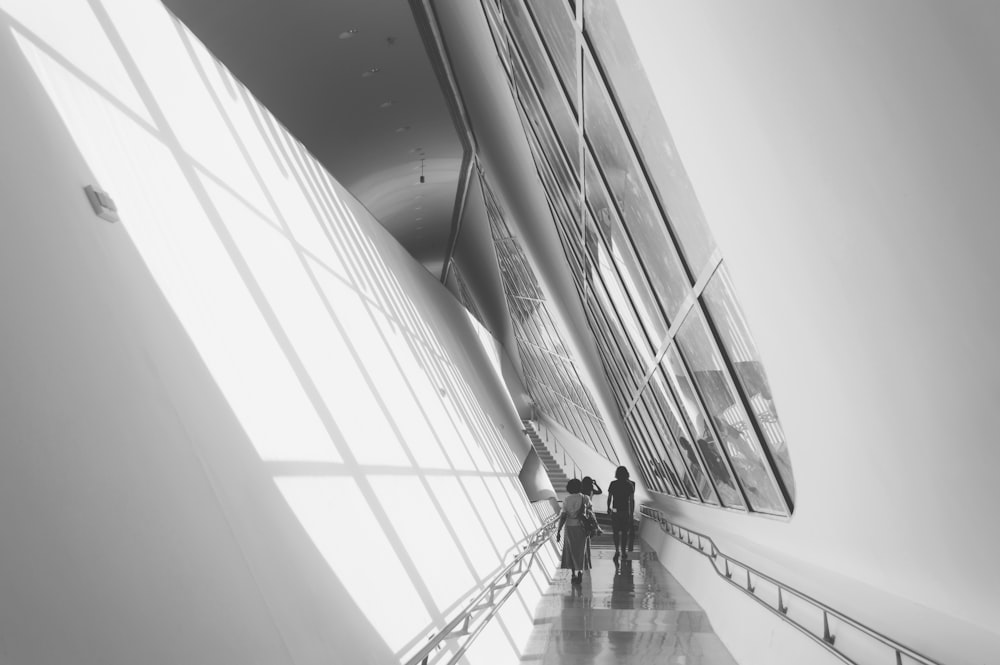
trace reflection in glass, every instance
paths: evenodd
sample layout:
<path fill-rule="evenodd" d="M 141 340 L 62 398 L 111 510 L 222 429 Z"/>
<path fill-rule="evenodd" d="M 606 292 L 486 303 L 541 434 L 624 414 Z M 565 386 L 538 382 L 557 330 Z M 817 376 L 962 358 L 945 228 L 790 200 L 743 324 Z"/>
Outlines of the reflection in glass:
<path fill-rule="evenodd" d="M 652 365 L 654 355 L 642 336 L 637 342 L 633 337 L 639 334 L 633 317 L 631 323 L 632 329 L 630 334 L 626 333 L 627 345 L 639 358 L 638 375 L 644 376 L 646 368 Z M 616 330 L 625 330 L 621 316 L 615 316 L 618 310 L 604 286 L 603 279 L 592 279 L 591 284 L 592 290 L 596 297 L 600 307 L 607 315 L 617 323 Z M 626 314 L 631 314 L 634 318 L 634 313 L 629 308 L 625 310 Z M 625 306 L 628 307 L 628 302 L 624 302 Z"/>
<path fill-rule="evenodd" d="M 649 282 L 636 256 L 630 241 L 623 227 L 619 216 L 608 199 L 604 185 L 588 152 L 586 156 L 585 177 L 585 186 L 588 202 L 595 220 L 612 258 L 619 271 L 621 280 L 625 289 L 631 297 L 653 349 L 658 348 L 667 330 L 666 323 L 650 288 Z"/>
<path fill-rule="evenodd" d="M 769 448 L 781 479 L 789 496 L 794 499 L 794 481 L 787 444 L 774 404 L 768 380 L 757 350 L 735 296 L 728 270 L 721 266 L 709 282 L 703 294 L 702 299 L 719 335 L 721 342 L 732 365 L 741 388 L 753 410 L 753 414 Z"/>
<path fill-rule="evenodd" d="M 635 312 L 630 299 L 624 292 L 616 269 L 604 242 L 600 241 L 595 243 L 593 258 L 597 268 L 597 275 L 616 310 L 623 325 L 634 347 L 639 350 L 644 359 L 645 363 L 649 362 L 652 349 Z"/>
<path fill-rule="evenodd" d="M 684 255 L 693 275 L 699 275 L 715 248 L 715 242 L 675 146 L 648 80 L 630 39 L 615 2 L 586 2 L 584 17 L 584 29 L 612 88 L 616 99 L 623 114 L 671 224 L 677 235 Z"/>
<path fill-rule="evenodd" d="M 633 410 L 630 419 L 632 426 L 632 433 L 635 437 L 634 445 L 639 452 L 645 466 L 647 475 L 652 481 L 652 486 L 659 491 L 673 495 L 677 494 L 675 488 L 661 463 L 658 463 L 657 457 L 652 450 L 646 425 L 641 419 L 638 411 Z"/>
<path fill-rule="evenodd" d="M 676 442 L 683 460 L 694 479 L 703 500 L 708 503 L 718 505 L 719 501 L 712 484 L 705 472 L 702 463 L 683 418 L 673 398 L 671 397 L 661 370 L 657 370 L 652 376 L 647 391 L 652 397 L 659 409 L 665 424 Z"/>
<path fill-rule="evenodd" d="M 557 0 L 528 0 L 527 3 L 541 33 L 544 42 L 553 60 L 570 102 L 575 106 L 578 87 L 578 50 L 576 44 L 577 32 L 574 18 L 567 3 Z"/>
<path fill-rule="evenodd" d="M 701 310 L 696 304 L 690 311 L 681 327 L 677 338 L 692 373 L 712 422 L 723 443 L 734 470 L 741 482 L 752 509 L 773 514 L 787 514 L 785 503 L 772 477 L 755 433 L 742 404 L 737 397 L 721 356 L 715 348 Z"/>
<path fill-rule="evenodd" d="M 708 472 L 714 483 L 722 505 L 745 507 L 741 493 L 736 484 L 723 457 L 713 430 L 703 412 L 689 377 L 679 358 L 676 345 L 672 345 L 663 358 L 662 367 L 672 391 L 681 409 L 688 427 L 695 439 L 695 445 L 705 462 Z"/>
<path fill-rule="evenodd" d="M 589 59 L 585 58 L 584 98 L 585 102 L 585 131 L 601 171 L 638 253 L 649 274 L 654 292 L 660 300 L 668 318 L 672 320 L 690 289 L 690 284 L 665 224 L 653 199 L 606 92 Z"/>
<path fill-rule="evenodd" d="M 634 417 L 628 417 L 625 422 L 627 432 L 629 435 L 630 443 L 643 481 L 646 488 L 653 491 L 664 492 L 666 491 L 657 478 L 655 480 L 649 472 L 648 463 L 648 455 L 640 441 L 640 437 L 636 429 Z"/>
<path fill-rule="evenodd" d="M 675 483 L 687 498 L 698 500 L 699 496 L 695 488 L 687 469 L 676 453 L 676 448 L 672 436 L 667 430 L 657 407 L 653 404 L 647 387 L 636 406 L 637 409 L 642 408 L 641 415 L 648 424 L 648 430 L 653 440 L 654 447 L 664 464 L 670 466 Z"/>
<path fill-rule="evenodd" d="M 663 484 L 669 489 L 672 495 L 685 496 L 684 492 L 680 489 L 680 483 L 671 464 L 667 461 L 656 443 L 656 434 L 644 406 L 640 401 L 635 406 L 632 413 L 637 416 L 637 426 L 644 437 L 644 441 L 649 455 L 649 461 L 653 474 L 662 480 Z"/>
<path fill-rule="evenodd" d="M 534 133 L 543 153 L 554 171 L 557 180 L 565 191 L 570 192 L 576 190 L 574 177 L 571 177 L 567 160 L 572 160 L 573 176 L 579 175 L 578 152 L 564 152 L 564 148 L 556 138 L 545 112 L 529 80 L 528 75 L 519 59 L 515 58 L 512 62 L 513 79 L 523 114 L 529 120 L 530 130 Z"/>
<path fill-rule="evenodd" d="M 531 19 L 522 8 L 520 0 L 503 0 L 504 14 L 513 33 L 515 42 L 527 65 L 529 75 L 538 91 L 542 104 L 536 108 L 540 118 L 548 115 L 562 143 L 574 172 L 579 172 L 577 156 L 579 149 L 579 137 L 576 123 L 566 99 L 553 71 L 549 67 L 548 57 L 537 39 Z"/>

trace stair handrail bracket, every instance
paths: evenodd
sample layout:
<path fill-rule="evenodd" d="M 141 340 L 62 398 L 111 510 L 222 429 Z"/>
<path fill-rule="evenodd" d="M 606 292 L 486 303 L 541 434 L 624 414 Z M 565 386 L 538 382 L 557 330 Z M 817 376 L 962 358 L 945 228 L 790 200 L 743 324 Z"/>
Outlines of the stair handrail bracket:
<path fill-rule="evenodd" d="M 835 619 L 840 629 L 849 628 L 861 633 L 889 648 L 894 660 L 886 661 L 887 665 L 902 665 L 904 657 L 923 665 L 943 665 L 907 647 L 816 599 L 722 552 L 710 537 L 670 521 L 660 510 L 645 505 L 640 507 L 640 516 L 650 520 L 659 526 L 662 531 L 691 549 L 707 558 L 719 577 L 752 598 L 784 621 L 812 639 L 848 665 L 861 665 L 836 646 L 837 636 L 831 629 L 831 619 Z M 790 603 L 802 602 L 811 606 L 822 615 L 822 629 L 812 629 L 796 618 Z M 776 591 L 777 603 L 772 603 L 763 597 L 761 583 Z"/>
<path fill-rule="evenodd" d="M 461 645 L 446 663 L 452 665 L 458 662 L 500 608 L 513 594 L 534 563 L 539 549 L 550 540 L 557 530 L 559 514 L 552 516 L 524 540 L 524 549 L 517 552 L 509 564 L 501 570 L 439 631 L 430 637 L 427 643 L 414 655 L 405 661 L 404 665 L 427 665 L 430 655 L 448 638 L 465 637 Z M 497 591 L 505 590 L 498 599 Z M 488 609 L 484 615 L 479 613 Z"/>

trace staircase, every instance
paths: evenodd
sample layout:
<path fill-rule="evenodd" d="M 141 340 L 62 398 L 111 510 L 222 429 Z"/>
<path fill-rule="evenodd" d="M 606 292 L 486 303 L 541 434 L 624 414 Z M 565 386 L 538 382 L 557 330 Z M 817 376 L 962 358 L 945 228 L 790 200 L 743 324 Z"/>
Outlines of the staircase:
<path fill-rule="evenodd" d="M 568 495 L 565 488 L 569 478 L 565 470 L 539 435 L 532 421 L 528 420 L 522 420 L 523 430 L 543 464 L 547 474 L 560 502 Z M 592 542 L 598 548 L 613 548 L 611 537 L 611 528 L 610 519 L 603 510 L 596 509 L 596 504 L 600 501 L 600 505 L 604 506 L 603 497 L 595 498 L 595 514 L 601 527 L 605 530 L 605 535 L 594 538 Z M 570 458 L 569 463 L 574 471 L 578 470 L 575 462 Z M 582 477 L 581 474 L 574 477 Z"/>
<path fill-rule="evenodd" d="M 566 496 L 565 488 L 569 478 L 563 468 L 556 460 L 534 428 L 534 424 L 529 420 L 522 420 L 523 430 L 531 442 L 533 447 L 541 461 L 560 501 Z"/>

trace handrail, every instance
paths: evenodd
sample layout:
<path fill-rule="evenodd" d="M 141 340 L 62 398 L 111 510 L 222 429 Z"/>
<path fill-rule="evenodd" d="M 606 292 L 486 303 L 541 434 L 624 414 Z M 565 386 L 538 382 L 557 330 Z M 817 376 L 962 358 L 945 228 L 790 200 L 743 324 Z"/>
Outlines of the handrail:
<path fill-rule="evenodd" d="M 562 447 L 563 465 L 564 470 L 572 463 L 572 478 L 582 478 L 582 469 L 568 453 L 564 444 Z M 544 437 L 546 442 L 550 440 L 550 429 L 539 421 L 535 420 L 529 420 L 536 429 L 536 431 L 541 437 L 544 428 Z M 554 449 L 553 451 L 554 455 L 558 455 L 560 449 L 558 439 L 555 434 L 551 434 Z"/>
<path fill-rule="evenodd" d="M 710 537 L 669 521 L 661 511 L 647 506 L 640 506 L 640 515 L 657 522 L 663 531 L 709 559 L 716 573 L 801 632 L 812 638 L 845 663 L 852 665 L 861 665 L 835 646 L 837 635 L 831 631 L 830 618 L 834 618 L 845 627 L 853 628 L 889 648 L 895 657 L 894 665 L 902 665 L 904 656 L 923 665 L 937 665 L 941 664 L 903 645 L 815 599 L 721 552 Z M 786 601 L 790 598 L 797 598 L 811 605 L 822 612 L 822 634 L 789 616 L 790 606 Z M 777 608 L 759 595 L 755 581 L 768 583 L 777 589 Z M 741 569 L 745 572 L 745 583 L 734 581 L 734 575 Z M 709 552 L 705 551 L 705 544 L 710 546 Z M 720 558 L 724 569 L 720 570 Z"/>
<path fill-rule="evenodd" d="M 431 637 L 426 645 L 412 657 L 405 661 L 405 665 L 426 665 L 430 655 L 445 639 L 459 637 L 466 638 L 446 665 L 452 665 L 458 662 L 498 610 L 514 592 L 533 564 L 538 550 L 551 538 L 556 529 L 559 515 L 555 514 L 538 529 L 529 536 L 527 546 L 516 555 L 509 565 L 502 570 L 446 625 L 437 633 Z M 488 612 L 480 618 L 475 628 L 469 630 L 476 613 L 488 608 Z M 509 589 L 497 600 L 496 592 L 504 588 Z"/>

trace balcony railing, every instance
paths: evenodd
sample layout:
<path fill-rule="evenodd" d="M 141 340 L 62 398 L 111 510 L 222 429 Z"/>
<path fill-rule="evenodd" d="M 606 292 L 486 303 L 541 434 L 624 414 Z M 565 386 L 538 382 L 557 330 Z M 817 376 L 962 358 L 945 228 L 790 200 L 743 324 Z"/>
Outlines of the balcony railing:
<path fill-rule="evenodd" d="M 477 595 L 445 626 L 437 633 L 432 636 L 424 647 L 406 661 L 404 665 L 427 665 L 431 655 L 445 640 L 456 639 L 461 642 L 446 664 L 452 665 L 458 662 L 501 607 L 512 595 L 529 571 L 540 548 L 551 539 L 556 530 L 559 514 L 553 516 L 527 538 L 527 543 L 511 562 L 485 585 L 482 591 Z"/>
<path fill-rule="evenodd" d="M 818 643 L 848 665 L 867 665 L 876 663 L 890 665 L 937 665 L 941 664 L 897 642 L 860 622 L 720 551 L 710 537 L 669 521 L 661 511 L 647 506 L 640 506 L 640 515 L 658 524 L 664 532 L 708 558 L 718 575 L 779 617 Z M 883 657 L 874 656 L 861 662 L 838 646 L 838 637 L 843 637 L 841 643 L 849 641 L 843 631 L 851 631 L 868 643 L 865 652 L 878 651 Z M 858 642 L 852 639 L 857 651 L 862 648 Z"/>

